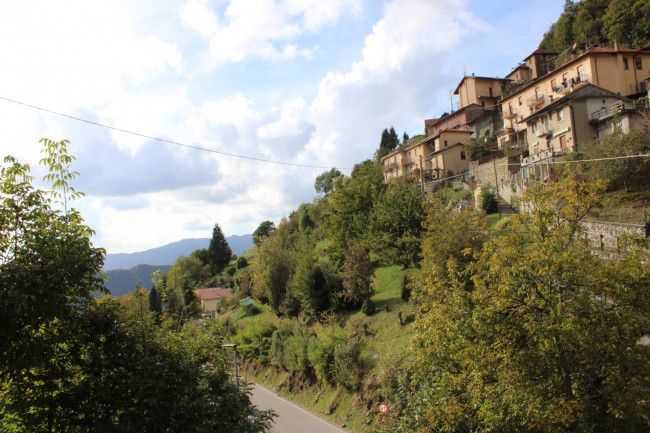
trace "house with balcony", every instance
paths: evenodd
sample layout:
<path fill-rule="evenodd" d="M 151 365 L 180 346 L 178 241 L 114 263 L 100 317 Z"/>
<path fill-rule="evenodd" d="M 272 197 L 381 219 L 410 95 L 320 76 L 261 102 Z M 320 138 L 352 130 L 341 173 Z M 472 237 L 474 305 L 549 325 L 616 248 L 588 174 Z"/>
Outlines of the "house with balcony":
<path fill-rule="evenodd" d="M 384 175 L 384 182 L 399 178 L 414 178 L 418 183 L 421 179 L 422 170 L 424 169 L 425 159 L 428 154 L 432 152 L 432 143 L 426 139 L 422 140 L 415 139 L 409 142 L 405 145 L 399 147 L 383 157 L 382 158 L 382 171 Z"/>
<path fill-rule="evenodd" d="M 465 146 L 470 140 L 471 132 L 462 130 L 444 130 L 427 138 L 422 142 L 426 142 L 431 150 L 427 155 L 424 167 L 424 178 L 432 180 L 440 179 L 451 176 L 467 172 L 469 167 L 469 160 L 466 155 Z"/>
<path fill-rule="evenodd" d="M 510 80 L 501 78 L 485 77 L 480 77 L 473 74 L 470 76 L 464 76 L 454 91 L 454 95 L 458 95 L 459 99 L 459 110 L 472 104 L 476 104 L 488 110 L 497 111 L 497 103 Z"/>
<path fill-rule="evenodd" d="M 532 176 L 541 180 L 554 175 L 554 162 L 562 159 L 565 154 L 578 150 L 581 143 L 585 143 L 612 132 L 616 126 L 623 132 L 629 132 L 639 117 L 635 102 L 603 88 L 588 83 L 578 89 L 559 98 L 537 110 L 522 119 L 518 124 L 525 127 L 525 139 L 528 146 L 528 156 L 524 156 L 521 161 L 522 168 L 525 178 Z"/>
<path fill-rule="evenodd" d="M 650 74 L 650 51 L 630 50 L 616 48 L 596 47 L 579 54 L 573 55 L 554 69 L 501 98 L 501 106 L 505 128 L 497 138 L 500 148 L 509 145 L 525 146 L 527 137 L 525 119 L 556 101 L 588 84 L 592 84 L 618 95 L 632 97 L 637 96 L 646 91 L 644 79 Z M 544 72 L 542 67 L 539 71 Z"/>

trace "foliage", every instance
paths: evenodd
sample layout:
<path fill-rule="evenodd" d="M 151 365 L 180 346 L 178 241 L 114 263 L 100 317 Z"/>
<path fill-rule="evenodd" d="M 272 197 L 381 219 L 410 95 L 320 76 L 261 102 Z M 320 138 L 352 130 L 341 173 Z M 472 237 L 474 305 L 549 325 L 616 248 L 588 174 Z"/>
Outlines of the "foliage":
<path fill-rule="evenodd" d="M 251 357 L 262 363 L 266 363 L 270 361 L 269 354 L 270 346 L 271 342 L 271 338 L 275 330 L 275 326 L 267 322 L 252 322 L 245 329 L 237 334 L 234 340 L 238 345 L 238 348 L 242 355 Z"/>
<path fill-rule="evenodd" d="M 650 186 L 650 180 L 647 175 L 650 170 L 650 157 L 643 158 L 625 158 L 584 163 L 589 172 L 594 179 L 609 180 L 609 190 L 624 188 L 628 191 L 632 189 L 642 189 Z M 608 158 L 632 155 L 650 154 L 650 138 L 639 131 L 633 131 L 627 134 L 619 132 L 603 137 L 599 140 L 588 143 L 582 150 L 585 159 L 595 159 Z"/>
<path fill-rule="evenodd" d="M 483 212 L 487 214 L 492 214 L 498 210 L 498 205 L 496 195 L 493 191 L 486 189 L 481 189 L 481 195 L 480 199 L 481 199 L 480 207 Z"/>
<path fill-rule="evenodd" d="M 355 345 L 347 341 L 347 337 L 344 332 L 329 329 L 322 332 L 318 339 L 313 339 L 308 351 L 309 360 L 312 362 L 318 378 L 324 383 L 329 384 L 338 384 L 350 388 L 355 388 L 359 382 L 359 354 Z"/>
<path fill-rule="evenodd" d="M 602 260 L 590 253 L 588 241 L 581 233 L 580 221 L 597 203 L 604 182 L 587 182 L 579 172 L 557 183 L 538 184 L 528 189 L 524 198 L 533 212 L 513 216 L 507 229 L 492 239 L 481 235 L 483 223 L 471 230 L 479 236 L 471 236 L 452 219 L 431 218 L 427 226 L 429 231 L 423 250 L 422 270 L 415 273 L 422 291 L 417 293 L 422 312 L 415 324 L 417 334 L 414 346 L 417 352 L 415 381 L 421 384 L 416 397 L 409 405 L 406 425 L 410 431 L 526 431 L 545 432 L 642 431 L 648 428 L 648 396 L 650 392 L 650 347 L 637 344 L 650 325 L 650 304 L 647 294 L 650 275 L 647 253 L 632 249 L 620 262 Z M 451 255 L 445 245 L 445 237 L 452 233 L 458 247 Z"/>
<path fill-rule="evenodd" d="M 355 244 L 350 241 L 345 251 L 345 260 L 342 269 L 341 277 L 343 290 L 338 295 L 345 305 L 353 307 L 357 307 L 372 296 L 374 292 L 372 285 L 372 279 L 374 275 L 374 270 L 369 256 L 366 249 L 363 245 Z"/>
<path fill-rule="evenodd" d="M 379 260 L 383 264 L 388 265 L 400 262 L 405 267 L 415 266 L 419 260 L 420 250 L 420 237 L 422 230 L 422 221 L 425 211 L 425 203 L 424 194 L 418 186 L 403 182 L 397 182 L 391 184 L 386 192 L 375 205 L 372 212 L 368 240 L 371 251 Z"/>
<path fill-rule="evenodd" d="M 343 175 L 340 171 L 333 167 L 332 169 L 323 173 L 316 177 L 314 187 L 317 193 L 322 193 L 326 195 L 333 191 L 335 183 L 335 180 Z"/>
<path fill-rule="evenodd" d="M 238 270 L 244 269 L 245 268 L 249 265 L 248 260 L 243 256 L 239 256 L 236 262 L 236 266 Z"/>
<path fill-rule="evenodd" d="M 408 275 L 404 273 L 401 286 L 400 296 L 403 302 L 407 302 L 410 300 L 411 294 L 411 290 L 412 290 L 409 286 Z"/>
<path fill-rule="evenodd" d="M 44 159 L 52 173 L 46 179 L 54 182 L 56 192 L 51 194 L 33 188 L 28 167 L 8 156 L 0 173 L 0 228 L 0 324 L 4 333 L 0 343 L 0 430 L 16 432 L 61 431 L 89 432 L 136 431 L 140 432 L 213 431 L 256 432 L 269 428 L 270 413 L 255 413 L 245 391 L 236 387 L 231 380 L 226 362 L 213 349 L 218 342 L 208 337 L 185 332 L 174 334 L 154 326 L 145 306 L 146 290 L 139 284 L 131 299 L 143 307 L 129 313 L 109 296 L 97 304 L 90 294 L 102 288 L 100 276 L 104 251 L 93 247 L 89 239 L 93 231 L 84 225 L 79 212 L 68 207 L 69 200 L 80 195 L 67 183 L 75 176 L 68 168 L 73 158 L 66 154 L 67 141 L 55 142 L 44 140 L 48 157 Z"/>
<path fill-rule="evenodd" d="M 275 224 L 268 220 L 261 223 L 260 224 L 253 234 L 253 240 L 255 245 L 259 247 L 265 239 L 271 235 L 276 229 Z"/>
<path fill-rule="evenodd" d="M 367 298 L 363 303 L 361 307 L 361 312 L 367 316 L 369 316 L 375 313 L 376 311 L 376 307 L 375 305 L 370 298 Z"/>
<path fill-rule="evenodd" d="M 307 374 L 311 366 L 308 357 L 308 353 L 309 345 L 313 337 L 306 329 L 297 327 L 285 327 L 276 330 L 271 339 L 270 358 L 272 364 L 291 372 L 295 372 L 303 374 Z"/>
<path fill-rule="evenodd" d="M 233 254 L 231 249 L 218 223 L 214 225 L 211 241 L 208 248 L 209 254 L 209 259 L 212 273 L 217 274 L 221 273 L 229 263 Z"/>
<path fill-rule="evenodd" d="M 14 157 L 7 156 L 0 171 L 0 303 L 0 328 L 4 331 L 0 342 L 0 378 L 5 377 L 18 366 L 45 361 L 33 337 L 52 321 L 65 320 L 77 311 L 92 302 L 92 292 L 104 290 L 100 276 L 105 251 L 92 245 L 90 237 L 94 232 L 84 224 L 81 215 L 74 209 L 68 209 L 68 200 L 80 196 L 68 183 L 76 175 L 68 169 L 73 157 L 67 155 L 67 140 L 56 142 L 45 140 L 47 156 L 44 162 L 50 164 L 50 173 L 46 178 L 54 182 L 54 192 L 50 193 L 32 187 L 29 164 L 20 164 Z"/>
<path fill-rule="evenodd" d="M 592 46 L 598 43 L 608 43 L 612 46 L 616 39 L 628 48 L 643 48 L 647 45 L 650 32 L 650 23 L 647 19 L 647 11 L 650 6 L 649 0 L 584 0 L 576 2 L 567 0 L 564 7 L 564 12 L 543 37 L 540 47 L 560 52 L 572 46 L 574 42 L 582 46 L 586 44 Z"/>
<path fill-rule="evenodd" d="M 287 286 L 293 272 L 293 261 L 291 251 L 288 247 L 286 238 L 279 234 L 267 238 L 265 242 L 260 245 L 257 258 L 254 267 L 254 287 L 253 295 L 255 299 L 262 301 L 267 301 L 271 306 L 275 313 L 279 313 L 286 294 Z"/>

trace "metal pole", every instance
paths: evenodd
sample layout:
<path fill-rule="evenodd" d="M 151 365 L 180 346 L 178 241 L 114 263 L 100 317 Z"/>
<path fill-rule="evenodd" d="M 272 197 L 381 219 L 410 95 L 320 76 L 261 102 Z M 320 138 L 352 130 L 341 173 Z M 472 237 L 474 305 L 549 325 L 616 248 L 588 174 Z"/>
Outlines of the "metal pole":
<path fill-rule="evenodd" d="M 499 194 L 498 181 L 496 165 L 496 159 L 493 160 L 493 161 L 495 180 L 496 194 L 498 211 L 499 213 L 499 220 L 502 218 L 499 198 Z"/>
<path fill-rule="evenodd" d="M 234 346 L 235 360 L 235 365 L 236 383 L 238 390 L 239 388 L 238 369 L 238 353 L 236 345 Z"/>

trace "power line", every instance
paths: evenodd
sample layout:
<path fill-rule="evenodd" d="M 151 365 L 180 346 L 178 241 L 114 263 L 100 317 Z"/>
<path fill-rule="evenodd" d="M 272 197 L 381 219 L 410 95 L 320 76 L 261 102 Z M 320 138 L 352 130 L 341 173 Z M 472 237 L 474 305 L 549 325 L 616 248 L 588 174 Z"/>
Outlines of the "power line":
<path fill-rule="evenodd" d="M 66 118 L 86 123 L 108 129 L 161 142 L 201 151 L 237 158 L 281 165 L 300 167 L 306 168 L 327 169 L 334 168 L 327 166 L 320 166 L 287 162 L 270 160 L 266 159 L 248 156 L 225 152 L 187 144 L 167 139 L 156 137 L 141 133 L 119 128 L 93 121 L 58 112 L 48 109 L 30 104 L 1 96 L 0 99 L 13 103 Z M 352 170 L 352 168 L 340 168 L 340 170 Z"/>

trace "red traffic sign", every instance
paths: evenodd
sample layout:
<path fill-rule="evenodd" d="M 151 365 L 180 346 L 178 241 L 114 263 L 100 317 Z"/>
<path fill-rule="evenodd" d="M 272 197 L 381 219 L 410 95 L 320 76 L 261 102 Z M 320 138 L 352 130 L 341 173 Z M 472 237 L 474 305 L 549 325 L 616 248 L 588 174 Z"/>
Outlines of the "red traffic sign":
<path fill-rule="evenodd" d="M 387 413 L 388 409 L 388 406 L 385 404 L 383 403 L 379 405 L 379 411 L 383 414 Z"/>

